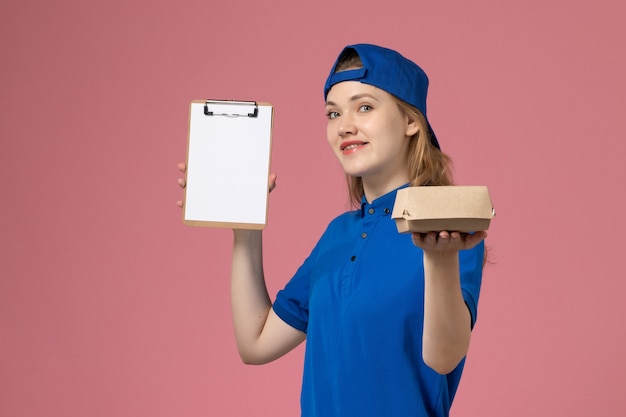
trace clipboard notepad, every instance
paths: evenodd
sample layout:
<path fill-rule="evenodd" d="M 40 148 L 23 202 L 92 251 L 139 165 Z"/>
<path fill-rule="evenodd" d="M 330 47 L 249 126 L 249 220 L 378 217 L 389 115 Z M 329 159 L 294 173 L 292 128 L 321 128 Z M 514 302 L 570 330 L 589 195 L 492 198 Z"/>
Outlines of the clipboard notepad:
<path fill-rule="evenodd" d="M 268 179 L 270 167 L 273 108 L 271 104 L 246 101 L 218 100 L 193 100 L 190 106 L 190 112 L 187 157 L 186 184 L 184 196 L 183 223 L 190 226 L 220 227 L 250 229 L 263 229 L 267 222 L 268 192 Z"/>

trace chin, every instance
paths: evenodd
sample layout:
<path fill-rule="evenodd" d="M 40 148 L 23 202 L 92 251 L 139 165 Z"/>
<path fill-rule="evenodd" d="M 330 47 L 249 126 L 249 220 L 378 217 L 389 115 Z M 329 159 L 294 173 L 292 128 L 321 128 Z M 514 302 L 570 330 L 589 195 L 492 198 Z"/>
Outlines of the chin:
<path fill-rule="evenodd" d="M 343 170 L 345 174 L 354 177 L 363 177 L 366 173 L 366 172 L 362 170 L 348 169 L 344 168 Z"/>
<path fill-rule="evenodd" d="M 368 170 L 367 167 L 363 166 L 362 164 L 346 163 L 342 163 L 341 165 L 344 172 L 348 175 L 350 175 L 356 177 L 360 177 L 367 174 Z"/>

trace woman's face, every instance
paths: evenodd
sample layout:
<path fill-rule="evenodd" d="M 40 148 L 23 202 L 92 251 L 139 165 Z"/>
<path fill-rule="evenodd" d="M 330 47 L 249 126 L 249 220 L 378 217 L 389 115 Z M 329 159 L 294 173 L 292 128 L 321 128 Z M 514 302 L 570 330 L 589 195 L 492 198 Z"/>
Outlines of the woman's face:
<path fill-rule="evenodd" d="M 382 186 L 386 184 L 394 188 L 408 182 L 407 151 L 410 137 L 419 131 L 417 125 L 401 112 L 394 97 L 385 91 L 373 86 L 354 81 L 346 81 L 334 85 L 327 94 L 326 111 L 328 116 L 327 135 L 330 146 L 347 174 L 357 177 L 362 177 L 365 186 L 369 183 Z"/>

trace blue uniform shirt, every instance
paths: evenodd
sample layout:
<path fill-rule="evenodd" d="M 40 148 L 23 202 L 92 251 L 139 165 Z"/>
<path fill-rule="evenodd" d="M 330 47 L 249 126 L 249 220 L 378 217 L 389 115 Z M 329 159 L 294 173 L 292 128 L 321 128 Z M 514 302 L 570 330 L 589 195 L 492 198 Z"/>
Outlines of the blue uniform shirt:
<path fill-rule="evenodd" d="M 293 327 L 307 333 L 301 404 L 303 417 L 352 417 L 383 416 L 406 417 L 447 416 L 461 376 L 463 362 L 449 375 L 440 375 L 424 364 L 422 357 L 422 344 L 424 296 L 423 252 L 412 243 L 411 234 L 399 234 L 391 215 L 396 192 L 392 191 L 369 204 L 364 200 L 360 209 L 342 214 L 332 221 L 310 255 L 277 297 L 273 307 L 279 317 Z M 465 301 L 475 323 L 482 272 L 484 246 L 482 242 L 471 250 L 460 251 L 461 285 Z"/>

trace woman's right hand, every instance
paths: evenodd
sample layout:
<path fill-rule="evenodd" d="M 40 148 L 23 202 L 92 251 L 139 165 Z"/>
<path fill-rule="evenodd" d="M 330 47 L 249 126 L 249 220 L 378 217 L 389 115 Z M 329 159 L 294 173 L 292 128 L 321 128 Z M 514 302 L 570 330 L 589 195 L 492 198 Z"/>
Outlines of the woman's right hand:
<path fill-rule="evenodd" d="M 270 192 L 276 187 L 276 183 L 277 175 L 274 173 L 270 173 L 268 180 L 268 192 Z"/>
<path fill-rule="evenodd" d="M 184 175 L 186 172 L 186 162 L 182 162 L 178 164 L 178 168 Z M 178 181 L 179 186 L 184 189 L 186 185 L 186 183 L 185 178 L 179 178 Z M 178 199 L 177 204 L 180 208 L 183 208 L 183 201 Z"/>
<path fill-rule="evenodd" d="M 276 183 L 277 175 L 274 173 L 270 173 L 268 180 L 268 192 L 270 192 L 276 187 Z M 184 175 L 186 172 L 186 162 L 182 162 L 178 164 L 178 168 Z M 178 178 L 178 184 L 181 188 L 185 189 L 186 183 L 185 178 Z M 177 204 L 180 208 L 183 208 L 183 201 L 178 199 Z"/>

